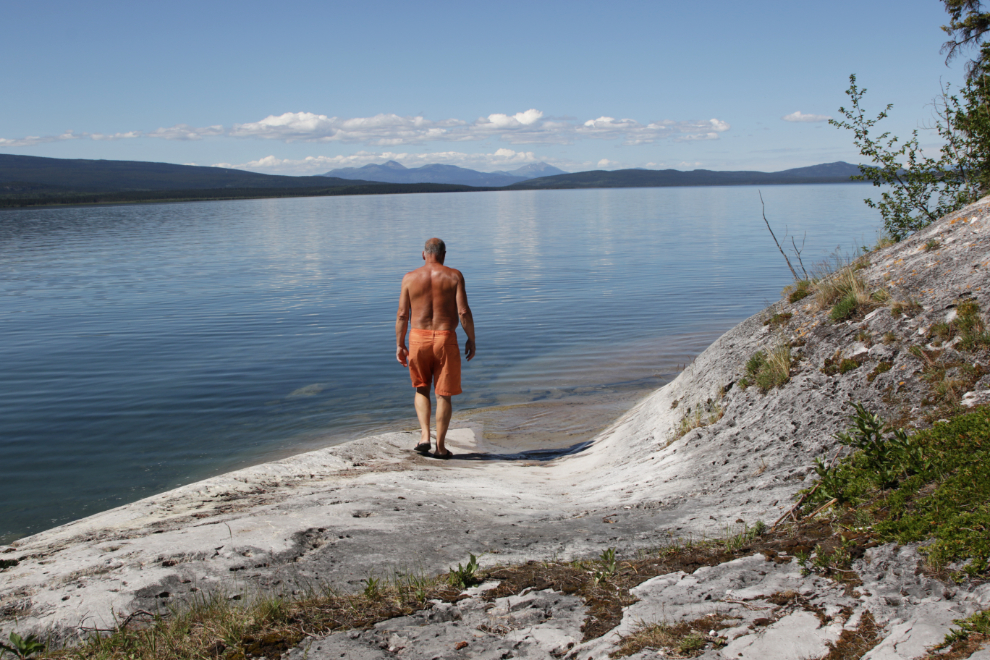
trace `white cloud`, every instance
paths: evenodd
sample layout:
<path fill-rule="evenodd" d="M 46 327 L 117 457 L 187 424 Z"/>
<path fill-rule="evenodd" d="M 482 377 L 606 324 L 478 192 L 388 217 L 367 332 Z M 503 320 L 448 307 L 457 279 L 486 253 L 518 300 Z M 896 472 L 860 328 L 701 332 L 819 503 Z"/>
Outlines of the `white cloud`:
<path fill-rule="evenodd" d="M 52 136 L 27 136 L 22 138 L 10 139 L 0 138 L 0 147 L 7 147 L 11 148 L 35 146 L 36 145 L 71 140 L 80 139 L 87 136 L 87 134 L 76 134 L 70 130 L 60 135 Z"/>
<path fill-rule="evenodd" d="M 271 115 L 257 122 L 234 125 L 227 134 L 233 137 L 271 139 L 293 142 L 297 141 L 363 143 L 381 146 L 419 143 L 444 140 L 456 141 L 459 137 L 451 134 L 451 130 L 468 125 L 462 120 L 429 121 L 422 117 L 403 117 L 393 114 L 381 114 L 366 118 L 344 119 L 306 112 L 280 114 L 279 116 Z"/>
<path fill-rule="evenodd" d="M 603 158 L 597 162 L 597 167 L 600 169 L 605 169 L 610 167 L 614 167 L 617 163 L 608 159 Z"/>
<path fill-rule="evenodd" d="M 794 113 L 783 116 L 782 119 L 789 122 L 803 122 L 807 123 L 818 122 L 824 122 L 830 120 L 831 116 L 812 114 L 806 114 L 799 111 L 792 112 Z"/>
<path fill-rule="evenodd" d="M 159 128 L 154 131 L 141 133 L 140 137 L 148 137 L 157 138 L 175 141 L 186 141 L 199 140 L 205 137 L 214 137 L 224 135 L 226 129 L 221 125 L 217 125 L 197 128 L 184 124 L 179 124 L 174 126 L 166 128 Z"/>
<path fill-rule="evenodd" d="M 353 143 L 387 147 L 443 142 L 479 141 L 493 138 L 511 144 L 567 144 L 586 139 L 621 140 L 627 145 L 646 144 L 666 139 L 679 140 L 717 139 L 719 134 L 730 129 L 729 124 L 719 119 L 682 121 L 663 120 L 643 124 L 633 119 L 604 116 L 582 122 L 569 118 L 546 118 L 540 110 L 530 109 L 513 114 L 493 113 L 470 123 L 459 119 L 430 120 L 420 116 L 401 116 L 394 114 L 380 114 L 369 117 L 343 118 L 306 112 L 291 112 L 268 116 L 258 121 L 235 124 L 229 128 L 219 125 L 201 127 L 179 124 L 150 131 L 131 131 L 108 134 L 68 132 L 60 136 L 30 137 L 15 139 L 0 139 L 0 147 L 22 147 L 68 139 L 118 140 L 147 137 L 176 141 L 188 141 L 222 137 L 270 140 L 286 142 Z"/>

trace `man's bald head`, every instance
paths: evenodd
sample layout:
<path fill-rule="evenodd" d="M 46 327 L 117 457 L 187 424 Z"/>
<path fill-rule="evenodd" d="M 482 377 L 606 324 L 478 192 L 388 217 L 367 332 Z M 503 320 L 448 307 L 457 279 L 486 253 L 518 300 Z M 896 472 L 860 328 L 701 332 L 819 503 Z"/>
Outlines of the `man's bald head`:
<path fill-rule="evenodd" d="M 445 254 L 445 244 L 443 240 L 434 237 L 426 241 L 424 249 L 425 254 L 432 255 L 437 258 L 439 258 Z"/>

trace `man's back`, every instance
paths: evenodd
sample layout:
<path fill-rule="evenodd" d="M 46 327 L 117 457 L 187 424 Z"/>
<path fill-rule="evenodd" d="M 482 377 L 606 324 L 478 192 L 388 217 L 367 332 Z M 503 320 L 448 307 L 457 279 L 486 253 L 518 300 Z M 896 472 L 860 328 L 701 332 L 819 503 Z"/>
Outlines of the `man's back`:
<path fill-rule="evenodd" d="M 463 289 L 463 277 L 459 271 L 436 263 L 429 263 L 404 275 L 402 287 L 407 294 L 410 308 L 410 319 L 413 328 L 431 330 L 454 330 L 458 325 L 458 291 Z"/>

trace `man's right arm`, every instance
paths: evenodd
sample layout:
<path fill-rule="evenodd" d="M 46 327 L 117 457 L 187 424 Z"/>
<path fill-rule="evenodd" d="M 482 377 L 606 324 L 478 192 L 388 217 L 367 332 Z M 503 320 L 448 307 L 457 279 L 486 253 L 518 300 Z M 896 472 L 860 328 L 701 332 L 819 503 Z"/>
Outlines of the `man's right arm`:
<path fill-rule="evenodd" d="M 458 271 L 458 283 L 456 291 L 456 300 L 457 304 L 459 321 L 467 336 L 467 341 L 465 347 L 465 352 L 466 358 L 469 362 L 474 356 L 476 351 L 475 336 L 475 331 L 472 313 L 468 304 L 465 283 L 463 276 Z"/>
<path fill-rule="evenodd" d="M 396 333 L 396 360 L 405 367 L 408 367 L 408 352 L 405 343 L 405 338 L 408 326 L 410 311 L 410 298 L 406 278 L 403 278 L 400 294 L 400 298 L 395 327 Z"/>

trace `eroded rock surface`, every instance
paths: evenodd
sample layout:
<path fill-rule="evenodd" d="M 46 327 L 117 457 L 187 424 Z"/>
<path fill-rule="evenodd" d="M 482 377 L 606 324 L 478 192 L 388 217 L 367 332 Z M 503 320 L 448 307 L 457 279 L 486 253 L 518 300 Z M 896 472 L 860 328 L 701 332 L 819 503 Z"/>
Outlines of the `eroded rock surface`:
<path fill-rule="evenodd" d="M 40 631 L 72 636 L 91 628 L 104 628 L 136 609 L 155 610 L 210 589 L 237 595 L 271 588 L 291 593 L 319 581 L 351 589 L 368 576 L 393 570 L 437 573 L 478 553 L 483 566 L 537 559 L 595 556 L 609 546 L 627 552 L 661 546 L 673 537 L 721 536 L 739 521 L 772 523 L 792 505 L 795 492 L 814 481 L 813 458 L 836 452 L 835 433 L 848 427 L 849 403 L 855 400 L 909 425 L 925 426 L 938 411 L 924 376 L 927 358 L 960 365 L 974 359 L 953 340 L 935 343 L 932 325 L 951 319 L 964 300 L 990 306 L 990 201 L 981 201 L 876 254 L 858 274 L 871 289 L 885 288 L 892 298 L 867 314 L 834 324 L 812 298 L 780 304 L 737 325 L 710 346 L 670 384 L 652 394 L 589 443 L 562 454 L 510 453 L 486 440 L 482 426 L 468 423 L 450 434 L 455 459 L 445 463 L 413 455 L 414 435 L 398 433 L 377 436 L 212 478 L 19 540 L 0 550 L 0 558 L 19 562 L 0 572 L 0 633 Z M 801 577 L 797 565 L 750 558 L 687 575 L 664 575 L 640 586 L 639 598 L 616 631 L 566 650 L 569 657 L 603 657 L 640 618 L 704 615 L 708 602 L 739 616 L 727 644 L 735 658 L 763 656 L 801 637 L 791 657 L 813 657 L 869 611 L 883 631 L 871 658 L 913 657 L 945 631 L 950 620 L 987 604 L 985 592 L 942 585 L 907 567 L 898 549 L 880 548 L 859 570 L 864 583 L 857 597 L 820 578 Z M 414 640 L 407 649 L 419 648 L 425 630 L 434 628 L 446 644 L 490 611 L 458 604 L 462 620 L 430 623 L 427 616 L 345 638 L 374 654 L 394 636 Z M 787 384 L 766 393 L 738 386 L 750 356 L 783 343 L 801 358 Z M 572 597 L 560 598 L 545 621 L 530 624 L 532 638 L 512 638 L 514 653 L 550 653 L 541 634 L 574 640 Z M 990 366 L 976 359 L 973 383 L 957 373 L 963 403 L 974 404 L 990 399 Z M 467 640 L 456 657 L 471 657 L 471 648 L 499 651 L 508 634 Z M 768 589 L 797 592 L 802 600 L 773 604 Z M 856 366 L 844 371 L 827 369 L 836 360 L 851 359 Z M 686 421 L 700 418 L 708 424 L 680 435 Z M 919 358 L 910 348 L 921 344 L 938 357 Z"/>

